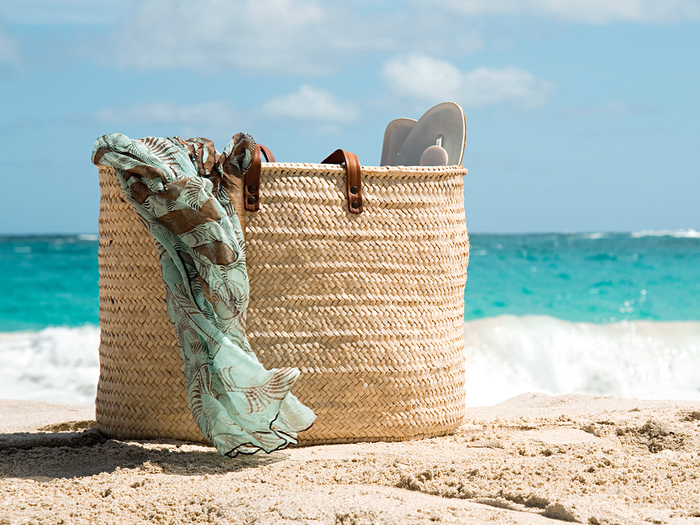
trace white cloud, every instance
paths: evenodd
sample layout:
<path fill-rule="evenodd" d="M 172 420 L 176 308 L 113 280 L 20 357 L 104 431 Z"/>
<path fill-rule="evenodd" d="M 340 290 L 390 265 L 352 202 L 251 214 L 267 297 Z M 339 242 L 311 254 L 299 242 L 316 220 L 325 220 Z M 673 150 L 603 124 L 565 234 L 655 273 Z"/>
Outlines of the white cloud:
<path fill-rule="evenodd" d="M 357 51 L 386 47 L 390 42 L 382 42 L 381 32 L 374 39 L 365 24 L 360 24 L 356 16 L 340 4 L 329 5 L 319 0 L 201 0 L 197 2 L 182 2 L 175 0 L 146 0 L 133 15 L 126 18 L 123 25 L 114 34 L 115 48 L 103 50 L 122 67 L 134 67 L 145 70 L 178 67 L 185 67 L 214 72 L 233 67 L 245 71 L 294 74 L 316 74 L 336 66 L 339 59 Z"/>
<path fill-rule="evenodd" d="M 20 45 L 16 39 L 0 27 L 0 64 L 4 63 L 17 65 L 20 60 Z"/>
<path fill-rule="evenodd" d="M 343 123 L 357 120 L 359 116 L 359 109 L 351 104 L 338 101 L 334 95 L 329 92 L 312 87 L 308 85 L 304 85 L 295 93 L 271 99 L 263 105 L 262 109 L 269 116 L 275 118 L 283 118 L 330 123 Z"/>
<path fill-rule="evenodd" d="M 696 0 L 527 0 L 449 0 L 445 6 L 468 15 L 528 15 L 552 17 L 572 21 L 596 24 L 606 24 L 616 22 L 660 23 L 668 23 L 689 20 L 700 21 L 700 2 Z"/>
<path fill-rule="evenodd" d="M 106 109 L 96 113 L 96 121 L 112 124 L 166 124 L 192 126 L 208 126 L 215 127 L 230 126 L 240 120 L 236 111 L 226 102 L 211 102 L 190 106 L 177 105 L 168 103 L 153 103 L 136 105 L 119 110 Z"/>
<path fill-rule="evenodd" d="M 447 62 L 420 55 L 414 55 L 409 57 L 399 58 L 385 63 L 382 74 L 384 80 L 395 95 L 403 98 L 433 102 L 453 100 L 465 107 L 482 107 L 504 102 L 510 102 L 527 107 L 543 106 L 557 88 L 556 84 L 536 77 L 526 70 L 514 67 L 496 68 L 480 68 L 467 72 L 462 72 Z"/>
<path fill-rule="evenodd" d="M 272 76 L 289 75 L 317 75 L 357 66 L 360 61 L 388 52 L 392 53 L 414 49 L 429 53 L 448 48 L 463 54 L 473 53 L 484 45 L 477 31 L 435 9 L 417 9 L 409 4 L 397 6 L 394 10 L 370 8 L 365 0 L 332 1 L 324 0 L 201 0 L 194 2 L 175 0 L 145 0 L 123 17 L 108 43 L 91 51 L 103 60 L 121 67 L 148 70 L 183 67 L 213 73 L 229 69 Z M 443 28 L 439 33 L 428 29 L 436 27 Z"/>
<path fill-rule="evenodd" d="M 251 120 L 253 113 L 276 119 L 298 120 L 324 124 L 337 124 L 357 120 L 360 111 L 354 105 L 340 101 L 329 92 L 304 84 L 297 92 L 271 99 L 255 112 L 238 110 L 226 101 L 216 101 L 190 105 L 181 105 L 162 102 L 139 104 L 124 108 L 110 108 L 98 112 L 93 116 L 99 123 L 125 125 L 146 125 L 161 124 L 182 127 L 189 129 L 206 129 L 215 130 L 228 129 L 233 125 L 241 125 Z"/>

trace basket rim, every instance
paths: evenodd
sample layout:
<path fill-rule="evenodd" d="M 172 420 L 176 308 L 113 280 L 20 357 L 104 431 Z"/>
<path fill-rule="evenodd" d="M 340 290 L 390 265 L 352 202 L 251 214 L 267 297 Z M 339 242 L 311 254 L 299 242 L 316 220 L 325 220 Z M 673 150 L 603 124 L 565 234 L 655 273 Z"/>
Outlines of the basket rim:
<path fill-rule="evenodd" d="M 362 172 L 369 171 L 377 173 L 387 173 L 426 175 L 434 174 L 438 175 L 447 174 L 465 174 L 469 171 L 462 165 L 440 166 L 379 166 L 361 165 Z M 320 171 L 335 172 L 345 172 L 345 168 L 341 165 L 337 164 L 307 163 L 279 162 L 263 162 L 261 166 L 263 170 L 290 168 L 296 169 Z"/>

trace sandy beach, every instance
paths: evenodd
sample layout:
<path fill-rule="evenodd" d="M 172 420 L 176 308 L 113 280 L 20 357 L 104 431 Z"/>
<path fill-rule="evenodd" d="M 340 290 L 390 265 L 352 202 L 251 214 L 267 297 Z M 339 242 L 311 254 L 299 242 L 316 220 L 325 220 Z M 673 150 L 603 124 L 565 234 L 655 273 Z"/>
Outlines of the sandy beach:
<path fill-rule="evenodd" d="M 0 402 L 0 524 L 29 524 L 240 523 L 244 524 L 293 523 L 333 524 L 482 523 L 551 523 L 555 520 L 602 524 L 655 523 L 700 523 L 700 402 L 652 401 L 578 395 L 556 396 L 524 394 L 492 407 L 470 408 L 464 425 L 452 436 L 397 443 L 371 443 L 306 447 L 230 459 L 219 456 L 211 447 L 173 441 L 120 441 L 107 439 L 93 428 L 94 408 L 8 400 Z"/>

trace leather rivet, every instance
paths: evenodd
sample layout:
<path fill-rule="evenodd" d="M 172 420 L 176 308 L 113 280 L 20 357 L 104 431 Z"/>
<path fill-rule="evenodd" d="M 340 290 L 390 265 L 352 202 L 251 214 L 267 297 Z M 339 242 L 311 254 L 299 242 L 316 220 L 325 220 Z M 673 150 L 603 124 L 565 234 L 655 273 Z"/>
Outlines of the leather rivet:
<path fill-rule="evenodd" d="M 358 188 L 357 186 L 353 186 L 350 188 L 350 192 L 354 195 L 358 193 Z"/>
<path fill-rule="evenodd" d="M 351 205 L 353 209 L 358 209 L 360 206 L 360 202 L 358 201 L 353 201 Z"/>
<path fill-rule="evenodd" d="M 247 203 L 251 205 L 255 203 L 257 199 L 253 196 L 249 196 L 247 200 Z"/>
<path fill-rule="evenodd" d="M 257 189 L 258 188 L 254 185 L 250 185 L 249 187 L 248 185 L 248 192 L 251 193 L 255 193 Z"/>

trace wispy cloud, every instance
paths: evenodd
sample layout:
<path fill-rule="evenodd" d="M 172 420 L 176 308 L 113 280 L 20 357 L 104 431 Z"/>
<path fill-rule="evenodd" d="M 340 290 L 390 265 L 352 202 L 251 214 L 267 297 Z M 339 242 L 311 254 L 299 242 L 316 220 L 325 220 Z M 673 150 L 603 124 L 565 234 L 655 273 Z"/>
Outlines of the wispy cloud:
<path fill-rule="evenodd" d="M 309 85 L 304 85 L 295 93 L 274 98 L 265 103 L 262 108 L 269 117 L 276 118 L 332 123 L 343 123 L 357 120 L 359 116 L 359 109 L 352 104 L 339 101 L 333 94 L 327 91 L 315 88 Z"/>
<path fill-rule="evenodd" d="M 248 74 L 276 76 L 306 76 L 327 74 L 379 55 L 415 49 L 431 52 L 441 49 L 457 50 L 460 55 L 472 53 L 484 46 L 476 29 L 457 24 L 446 13 L 409 4 L 397 5 L 395 9 L 368 8 L 365 0 L 350 0 L 346 2 L 315 0 L 200 0 L 196 2 L 184 2 L 176 0 L 144 0 L 121 20 L 110 41 L 92 52 L 104 60 L 127 69 L 153 70 L 171 68 L 187 68 L 214 74 L 223 70 L 235 70 Z M 430 29 L 436 27 L 443 28 L 438 33 Z"/>
<path fill-rule="evenodd" d="M 599 104 L 572 106 L 565 106 L 560 111 L 561 116 L 566 118 L 609 117 L 627 117 L 636 116 L 653 111 L 653 109 L 641 104 L 631 104 L 619 99 L 611 99 Z"/>
<path fill-rule="evenodd" d="M 407 99 L 435 102 L 453 100 L 466 107 L 482 107 L 507 102 L 526 107 L 543 106 L 558 87 L 552 82 L 538 78 L 530 72 L 516 67 L 494 68 L 483 67 L 467 72 L 461 71 L 448 62 L 421 55 L 414 55 L 408 57 L 398 58 L 385 63 L 382 74 L 384 80 L 395 95 Z"/>
<path fill-rule="evenodd" d="M 160 102 L 140 104 L 122 108 L 108 108 L 97 112 L 93 117 L 98 123 L 125 125 L 152 125 L 159 124 L 198 129 L 228 129 L 233 124 L 241 125 L 253 118 L 264 118 L 322 124 L 340 124 L 357 120 L 359 116 L 359 109 L 352 104 L 338 100 L 332 93 L 305 84 L 296 92 L 271 99 L 258 108 L 251 110 L 241 110 L 226 101 L 213 101 L 190 105 L 182 105 Z"/>
<path fill-rule="evenodd" d="M 700 3 L 696 0 L 530 0 L 449 0 L 441 5 L 464 14 L 473 16 L 484 15 L 528 15 L 550 17 L 572 21 L 596 24 L 607 24 L 615 22 L 668 23 L 690 20 L 700 21 Z M 417 0 L 422 4 L 428 4 L 427 0 Z"/>
<path fill-rule="evenodd" d="M 118 52 L 111 57 L 124 67 L 133 67 L 145 70 L 184 67 L 215 73 L 222 68 L 231 68 L 251 72 L 265 72 L 272 75 L 283 74 L 318 74 L 337 67 L 338 60 L 352 53 L 384 48 L 392 43 L 379 32 L 373 33 L 368 26 L 373 24 L 371 20 L 361 21 L 358 16 L 340 3 L 329 4 L 318 0 L 201 0 L 197 2 L 182 2 L 174 0 L 145 0 L 132 16 L 127 17 L 115 33 L 114 49 Z M 108 55 L 112 49 L 104 49 Z"/>
<path fill-rule="evenodd" d="M 0 28 L 0 64 L 18 65 L 20 61 L 21 55 L 19 41 L 1 27 Z"/>
<path fill-rule="evenodd" d="M 105 26 L 112 25 L 126 13 L 133 9 L 138 0 L 121 0 L 117 2 L 101 2 L 93 0 L 24 0 L 15 2 L 5 2 L 1 9 L 2 18 L 6 23 L 13 24 L 49 26 Z"/>
<path fill-rule="evenodd" d="M 198 104 L 189 106 L 166 103 L 156 103 L 142 104 L 120 109 L 106 109 L 98 112 L 95 117 L 98 122 L 112 124 L 168 124 L 184 126 L 204 126 L 217 127 L 228 126 L 239 120 L 239 115 L 229 103 L 219 101 Z"/>

